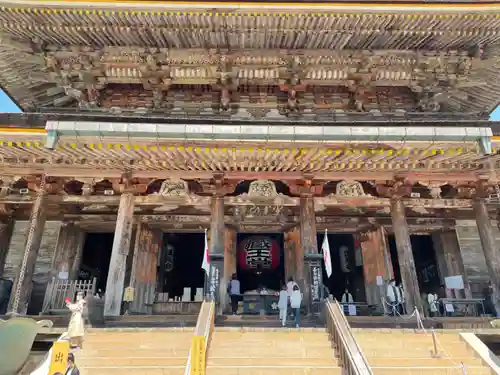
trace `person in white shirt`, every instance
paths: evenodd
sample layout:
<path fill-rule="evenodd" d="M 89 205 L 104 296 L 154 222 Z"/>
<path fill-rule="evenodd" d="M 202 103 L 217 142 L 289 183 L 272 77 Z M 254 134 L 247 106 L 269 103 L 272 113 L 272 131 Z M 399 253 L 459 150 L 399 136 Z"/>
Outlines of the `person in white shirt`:
<path fill-rule="evenodd" d="M 300 324 L 300 310 L 302 298 L 302 295 L 299 289 L 298 285 L 295 285 L 291 294 L 290 298 L 290 302 L 291 308 L 295 311 L 295 315 L 296 327 L 299 328 Z"/>
<path fill-rule="evenodd" d="M 240 298 L 240 283 L 238 279 L 236 274 L 233 274 L 228 289 L 229 295 L 230 295 L 232 311 L 233 315 L 236 315 L 238 310 L 238 305 Z"/>
<path fill-rule="evenodd" d="M 296 282 L 294 281 L 293 277 L 289 277 L 287 284 L 287 290 L 289 299 L 290 298 L 293 291 L 294 286 L 298 286 Z"/>
<path fill-rule="evenodd" d="M 395 316 L 399 314 L 401 301 L 401 295 L 400 290 L 396 285 L 395 279 L 391 279 L 388 285 L 387 284 L 386 294 L 386 298 L 391 307 L 391 315 Z"/>
<path fill-rule="evenodd" d="M 282 326 L 285 327 L 286 323 L 287 313 L 288 301 L 288 297 L 287 286 L 283 283 L 282 289 L 279 294 L 278 309 L 279 307 L 279 316 L 282 323 Z"/>
<path fill-rule="evenodd" d="M 427 296 L 427 300 L 429 307 L 430 316 L 432 317 L 437 316 L 438 310 L 438 298 L 437 294 L 429 293 Z"/>
<path fill-rule="evenodd" d="M 350 304 L 354 303 L 353 297 L 352 295 L 346 287 L 345 291 L 342 296 L 341 301 L 342 304 Z"/>
<path fill-rule="evenodd" d="M 289 277 L 288 280 L 287 285 L 288 301 L 289 307 L 290 305 L 290 301 L 291 295 L 293 291 L 294 286 L 298 286 L 298 284 L 294 281 L 293 277 Z M 290 315 L 293 319 L 293 309 L 290 309 Z"/>

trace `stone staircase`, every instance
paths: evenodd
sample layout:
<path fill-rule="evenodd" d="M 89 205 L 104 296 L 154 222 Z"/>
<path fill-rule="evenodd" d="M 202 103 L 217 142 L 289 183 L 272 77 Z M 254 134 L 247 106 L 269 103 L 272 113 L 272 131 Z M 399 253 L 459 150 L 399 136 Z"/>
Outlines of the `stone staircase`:
<path fill-rule="evenodd" d="M 439 356 L 434 359 L 432 355 L 434 346 L 431 331 L 425 333 L 412 330 L 388 329 L 353 329 L 353 333 L 357 342 L 368 361 L 375 375 L 483 375 L 492 375 L 491 369 L 482 362 L 460 337 L 457 331 L 436 331 L 438 352 Z M 465 367 L 465 373 L 461 366 L 462 362 Z"/>
<path fill-rule="evenodd" d="M 281 328 L 282 326 L 278 316 L 276 315 L 265 316 L 255 315 L 224 315 L 216 317 L 215 323 L 218 327 L 249 328 Z M 321 321 L 319 317 L 314 316 L 301 316 L 301 327 L 306 328 L 324 328 L 324 322 Z M 287 322 L 287 327 L 294 327 L 295 325 L 293 319 L 289 318 Z"/>
<path fill-rule="evenodd" d="M 76 363 L 82 375 L 183 375 L 184 373 L 193 335 L 193 329 L 156 329 L 114 329 L 92 330 L 86 334 L 83 349 L 74 351 Z"/>
<path fill-rule="evenodd" d="M 338 375 L 342 373 L 329 340 L 328 336 L 324 329 L 305 328 L 301 329 L 265 328 L 217 328 L 213 331 L 207 360 L 207 375 Z"/>

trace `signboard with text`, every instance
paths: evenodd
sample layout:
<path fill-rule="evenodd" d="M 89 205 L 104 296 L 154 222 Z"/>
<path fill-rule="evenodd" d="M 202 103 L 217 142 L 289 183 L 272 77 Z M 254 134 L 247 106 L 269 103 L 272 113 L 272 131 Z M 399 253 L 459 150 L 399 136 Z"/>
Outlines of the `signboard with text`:
<path fill-rule="evenodd" d="M 67 369 L 67 362 L 69 351 L 69 341 L 58 341 L 53 344 L 52 349 L 50 365 L 48 375 L 54 375 L 58 373 L 65 374 Z"/>
<path fill-rule="evenodd" d="M 191 354 L 190 371 L 190 375 L 205 375 L 205 362 L 206 358 L 205 341 L 205 336 L 194 336 L 192 339 Z"/>

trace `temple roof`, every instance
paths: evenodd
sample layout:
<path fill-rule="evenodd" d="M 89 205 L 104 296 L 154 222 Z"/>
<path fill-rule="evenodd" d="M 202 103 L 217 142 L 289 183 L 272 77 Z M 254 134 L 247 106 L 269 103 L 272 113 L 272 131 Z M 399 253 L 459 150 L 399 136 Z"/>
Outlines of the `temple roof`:
<path fill-rule="evenodd" d="M 269 114 L 300 116 L 318 112 L 386 112 L 392 110 L 430 112 L 489 112 L 496 107 L 500 93 L 498 54 L 500 19 L 500 6 L 495 4 L 425 5 L 323 4 L 199 3 L 123 2 L 60 2 L 0 1 L 0 83 L 9 95 L 24 109 L 78 107 L 99 111 L 105 108 L 136 108 L 150 112 L 187 114 L 205 109 L 220 111 L 222 107 L 257 118 Z M 195 92 L 201 87 L 206 96 L 190 108 L 184 108 L 194 97 L 180 95 L 194 88 Z M 273 87 L 255 100 L 249 87 Z M 120 100 L 120 96 L 137 98 L 134 102 Z"/>

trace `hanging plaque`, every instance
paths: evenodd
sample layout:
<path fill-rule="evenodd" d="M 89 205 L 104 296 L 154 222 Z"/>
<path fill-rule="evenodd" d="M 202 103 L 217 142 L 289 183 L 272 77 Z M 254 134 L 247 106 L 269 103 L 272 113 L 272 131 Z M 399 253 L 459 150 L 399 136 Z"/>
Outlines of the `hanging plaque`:
<path fill-rule="evenodd" d="M 313 302 L 318 301 L 321 299 L 322 274 L 321 268 L 319 264 L 319 262 L 315 262 L 311 264 L 310 268 L 311 274 L 310 272 L 311 278 L 311 292 L 312 300 Z"/>
<path fill-rule="evenodd" d="M 216 301 L 217 301 L 218 297 L 218 290 L 220 282 L 220 277 L 219 270 L 216 266 L 211 266 L 210 269 L 209 290 L 209 296 L 211 300 Z"/>

